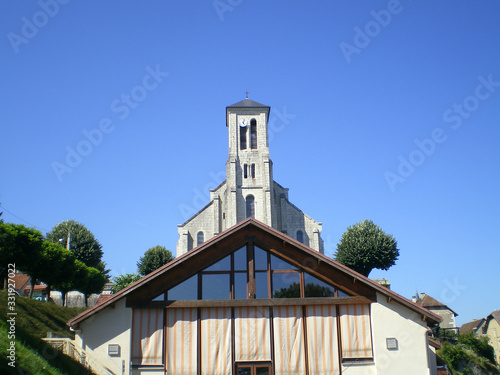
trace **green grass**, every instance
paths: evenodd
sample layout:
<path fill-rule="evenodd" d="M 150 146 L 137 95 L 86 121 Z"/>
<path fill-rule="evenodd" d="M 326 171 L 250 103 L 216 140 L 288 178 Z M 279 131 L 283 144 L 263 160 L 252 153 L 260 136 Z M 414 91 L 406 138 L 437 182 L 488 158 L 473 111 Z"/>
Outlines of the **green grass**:
<path fill-rule="evenodd" d="M 40 339 L 47 336 L 47 332 L 51 332 L 58 336 L 73 338 L 73 333 L 69 331 L 65 322 L 85 309 L 60 307 L 52 303 L 44 303 L 23 297 L 16 296 L 15 312 L 17 313 L 15 327 L 16 367 L 12 368 L 8 364 L 7 353 L 12 340 L 8 338 L 9 326 L 7 322 L 8 315 L 7 291 L 0 289 L 0 374 L 23 374 L 88 375 L 92 373 L 67 356 L 57 351 Z"/>

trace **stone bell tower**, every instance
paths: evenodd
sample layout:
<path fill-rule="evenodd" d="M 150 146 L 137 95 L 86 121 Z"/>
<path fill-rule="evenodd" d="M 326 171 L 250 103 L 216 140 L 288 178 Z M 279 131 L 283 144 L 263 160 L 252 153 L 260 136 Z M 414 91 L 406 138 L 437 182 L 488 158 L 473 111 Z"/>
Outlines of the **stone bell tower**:
<path fill-rule="evenodd" d="M 248 217 L 252 217 L 294 238 L 315 250 L 323 252 L 323 242 L 321 238 L 322 224 L 309 217 L 288 200 L 288 189 L 283 187 L 273 180 L 273 166 L 269 155 L 268 126 L 270 107 L 246 98 L 226 108 L 226 126 L 228 130 L 229 153 L 226 165 L 226 180 L 210 192 L 210 202 L 196 214 L 184 223 L 178 225 L 179 239 L 177 246 L 177 255 L 181 255 Z"/>

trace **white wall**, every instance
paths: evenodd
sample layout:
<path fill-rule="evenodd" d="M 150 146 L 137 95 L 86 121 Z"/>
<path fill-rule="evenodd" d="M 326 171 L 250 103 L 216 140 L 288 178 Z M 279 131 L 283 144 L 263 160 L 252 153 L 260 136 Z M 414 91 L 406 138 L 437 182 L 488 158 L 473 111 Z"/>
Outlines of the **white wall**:
<path fill-rule="evenodd" d="M 375 360 L 376 373 L 385 375 L 414 374 L 429 374 L 428 353 L 427 326 L 422 320 L 420 315 L 395 302 L 387 302 L 387 297 L 377 293 L 377 303 L 372 304 L 372 319 L 373 345 Z M 388 350 L 386 346 L 386 338 L 396 338 L 398 342 L 398 350 Z"/>
<path fill-rule="evenodd" d="M 115 307 L 108 307 L 97 314 L 90 317 L 83 322 L 80 327 L 80 332 L 77 332 L 78 337 L 77 342 L 81 340 L 82 348 L 88 353 L 89 357 L 93 357 L 103 366 L 108 368 L 116 374 L 122 374 L 122 367 L 124 362 L 125 368 L 124 374 L 129 374 L 132 315 L 132 309 L 125 307 L 125 297 L 116 302 Z M 118 344 L 120 347 L 120 356 L 114 356 L 112 357 L 108 355 L 108 344 Z"/>

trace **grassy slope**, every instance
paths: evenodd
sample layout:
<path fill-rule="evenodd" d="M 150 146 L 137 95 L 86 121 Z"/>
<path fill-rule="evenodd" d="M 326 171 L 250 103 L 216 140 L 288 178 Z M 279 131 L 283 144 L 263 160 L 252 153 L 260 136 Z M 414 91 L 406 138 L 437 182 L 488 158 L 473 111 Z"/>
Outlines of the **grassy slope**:
<path fill-rule="evenodd" d="M 56 351 L 41 340 L 48 332 L 52 332 L 58 336 L 73 338 L 73 334 L 68 330 L 66 323 L 70 318 L 78 314 L 83 309 L 61 307 L 51 303 L 44 303 L 17 296 L 15 308 L 16 316 L 15 332 L 16 352 L 16 369 L 7 365 L 7 356 L 9 345 L 8 333 L 7 312 L 8 305 L 7 300 L 7 294 L 6 290 L 0 290 L 0 374 L 52 374 L 56 375 L 63 374 L 87 375 L 91 373 L 79 364 L 61 353 Z"/>

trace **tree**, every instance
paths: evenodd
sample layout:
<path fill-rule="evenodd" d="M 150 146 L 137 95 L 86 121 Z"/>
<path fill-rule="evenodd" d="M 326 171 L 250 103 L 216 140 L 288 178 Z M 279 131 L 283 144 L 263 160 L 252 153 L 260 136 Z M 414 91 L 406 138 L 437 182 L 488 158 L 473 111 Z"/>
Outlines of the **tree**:
<path fill-rule="evenodd" d="M 88 305 L 88 298 L 90 294 L 95 293 L 99 293 L 102 291 L 103 287 L 106 282 L 106 278 L 101 271 L 93 267 L 88 267 L 84 264 L 78 261 L 77 262 L 77 279 L 74 288 L 84 294 L 85 302 L 85 307 L 89 306 Z"/>
<path fill-rule="evenodd" d="M 337 246 L 337 251 L 334 259 L 367 277 L 373 268 L 386 270 L 393 266 L 399 255 L 399 251 L 397 248 L 397 243 L 393 236 L 387 234 L 370 220 L 365 220 L 347 228 Z"/>
<path fill-rule="evenodd" d="M 74 253 L 76 259 L 81 261 L 90 267 L 103 268 L 103 274 L 104 272 L 104 265 L 99 266 L 103 253 L 101 244 L 96 240 L 94 236 L 84 225 L 72 220 L 67 220 L 56 225 L 46 236 L 47 240 L 54 243 L 60 243 Z"/>
<path fill-rule="evenodd" d="M 42 247 L 42 257 L 40 263 L 39 271 L 37 276 L 39 280 L 44 282 L 48 287 L 48 291 L 49 297 L 52 286 L 63 284 L 68 278 L 74 268 L 75 258 L 74 254 L 60 245 L 60 244 L 44 241 Z"/>
<path fill-rule="evenodd" d="M 27 274 L 31 277 L 31 283 L 30 298 L 32 297 L 33 287 L 36 280 L 36 274 L 39 268 L 39 263 L 42 257 L 42 251 L 43 237 L 40 231 L 25 226 L 21 224 L 4 223 L 0 221 L 0 270 L 4 283 L 7 276 L 7 268 L 9 264 L 14 264 L 16 269 L 20 270 Z"/>
<path fill-rule="evenodd" d="M 140 275 L 144 276 L 152 272 L 174 259 L 171 252 L 162 246 L 156 246 L 149 249 L 145 252 L 144 256 L 139 259 L 139 262 L 137 262 L 138 272 Z"/>
<path fill-rule="evenodd" d="M 112 281 L 114 283 L 113 288 L 113 293 L 116 293 L 122 289 L 123 289 L 134 282 L 138 281 L 142 276 L 136 273 L 131 273 L 133 274 L 124 274 L 113 278 Z"/>
<path fill-rule="evenodd" d="M 485 375 L 500 374 L 495 357 L 495 353 L 493 348 L 489 343 L 489 338 L 485 336 L 477 337 L 471 332 L 458 335 L 457 344 L 453 345 L 448 342 L 444 342 L 442 348 L 436 352 L 447 364 L 454 374 L 460 375 L 471 374 Z"/>

